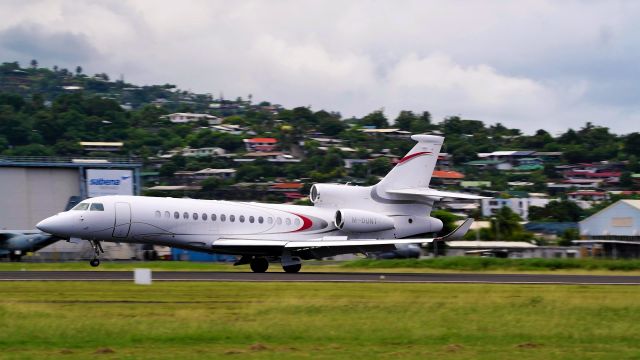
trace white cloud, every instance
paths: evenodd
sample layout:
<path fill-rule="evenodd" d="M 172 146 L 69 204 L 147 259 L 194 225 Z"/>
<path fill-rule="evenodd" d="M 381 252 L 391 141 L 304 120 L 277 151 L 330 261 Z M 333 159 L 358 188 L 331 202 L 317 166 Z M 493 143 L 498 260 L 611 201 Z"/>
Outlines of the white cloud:
<path fill-rule="evenodd" d="M 279 102 L 287 106 L 307 105 L 359 116 L 384 106 L 391 118 L 402 109 L 431 111 L 437 118 L 455 114 L 532 131 L 540 127 L 554 131 L 579 126 L 589 121 L 609 126 L 620 132 L 638 131 L 640 85 L 635 82 L 640 51 L 636 21 L 640 11 L 640 2 L 533 1 L 406 1 L 402 2 L 336 1 L 242 1 L 232 2 L 199 0 L 173 1 L 84 1 L 50 0 L 24 2 L 7 0 L 0 3 L 0 14 L 6 14 L 0 24 L 0 32 L 30 23 L 55 34 L 70 34 L 85 41 L 100 54 L 86 57 L 82 63 L 55 63 L 69 68 L 80 64 L 89 72 L 107 72 L 115 76 L 123 73 L 129 81 L 149 84 L 171 82 L 183 88 L 201 92 L 224 92 L 227 97 L 254 95 L 254 99 Z M 30 55 L 15 49 L 3 49 L 0 40 L 0 52 L 23 58 L 2 60 L 30 61 Z M 41 64 L 50 66 L 59 59 L 39 58 Z"/>

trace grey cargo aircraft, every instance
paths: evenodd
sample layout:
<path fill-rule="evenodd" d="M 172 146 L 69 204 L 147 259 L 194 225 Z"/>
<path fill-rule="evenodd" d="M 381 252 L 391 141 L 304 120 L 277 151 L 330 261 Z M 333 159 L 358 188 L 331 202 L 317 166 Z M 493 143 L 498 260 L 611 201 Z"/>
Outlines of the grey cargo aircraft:
<path fill-rule="evenodd" d="M 62 238 L 36 230 L 0 230 L 0 257 L 7 257 L 12 261 L 20 261 L 23 255 L 29 252 L 34 252 L 61 239 Z"/>

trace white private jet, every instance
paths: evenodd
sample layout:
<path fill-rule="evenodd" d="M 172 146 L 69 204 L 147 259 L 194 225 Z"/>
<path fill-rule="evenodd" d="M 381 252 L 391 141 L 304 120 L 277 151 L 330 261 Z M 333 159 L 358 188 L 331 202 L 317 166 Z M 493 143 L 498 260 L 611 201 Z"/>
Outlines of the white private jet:
<path fill-rule="evenodd" d="M 455 231 L 443 238 L 428 239 L 406 238 L 420 234 L 440 232 L 443 225 L 440 220 L 429 216 L 435 201 L 445 198 L 481 199 L 481 196 L 433 190 L 428 187 L 444 137 L 430 135 L 413 135 L 412 139 L 418 142 L 378 184 L 366 187 L 334 184 L 314 184 L 310 191 L 311 206 L 134 196 L 105 196 L 86 199 L 70 210 L 45 219 L 36 225 L 39 230 L 65 238 L 80 238 L 90 241 L 96 254 L 89 264 L 98 267 L 102 241 L 154 244 L 206 252 L 241 255 L 236 265 L 249 264 L 253 272 L 265 272 L 269 266 L 269 261 L 278 259 L 286 272 L 299 272 L 302 259 L 314 259 L 348 253 L 364 253 L 376 251 L 390 251 L 407 244 L 422 244 L 461 236 L 469 230 L 472 220 L 468 219 Z"/>

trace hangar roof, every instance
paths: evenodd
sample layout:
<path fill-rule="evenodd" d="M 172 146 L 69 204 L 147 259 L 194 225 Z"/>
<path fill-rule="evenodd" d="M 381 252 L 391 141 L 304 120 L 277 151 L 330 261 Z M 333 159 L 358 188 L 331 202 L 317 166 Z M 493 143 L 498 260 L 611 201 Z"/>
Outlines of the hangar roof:
<path fill-rule="evenodd" d="M 626 199 L 628 200 L 620 200 L 623 202 L 640 210 L 640 200 L 630 200 Z"/>

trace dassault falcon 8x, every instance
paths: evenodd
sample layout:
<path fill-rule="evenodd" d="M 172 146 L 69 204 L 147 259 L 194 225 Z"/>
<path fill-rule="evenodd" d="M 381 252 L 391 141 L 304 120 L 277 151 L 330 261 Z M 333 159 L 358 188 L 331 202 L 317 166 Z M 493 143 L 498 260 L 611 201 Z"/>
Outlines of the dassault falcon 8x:
<path fill-rule="evenodd" d="M 313 206 L 134 196 L 105 196 L 86 199 L 71 209 L 43 220 L 36 225 L 39 230 L 64 238 L 78 238 L 88 240 L 96 253 L 90 264 L 98 267 L 102 241 L 154 244 L 199 251 L 238 255 L 237 265 L 249 264 L 253 272 L 266 272 L 270 262 L 279 261 L 286 272 L 299 272 L 303 260 L 334 256 L 339 254 L 390 251 L 408 244 L 422 244 L 464 235 L 473 221 L 469 219 L 445 238 L 407 238 L 415 235 L 441 232 L 443 225 L 440 220 L 429 216 L 435 202 L 445 198 L 482 199 L 480 196 L 442 191 L 428 188 L 444 138 L 432 135 L 412 135 L 412 139 L 417 143 L 378 184 L 366 187 L 336 184 L 314 184 L 309 192 Z"/>

